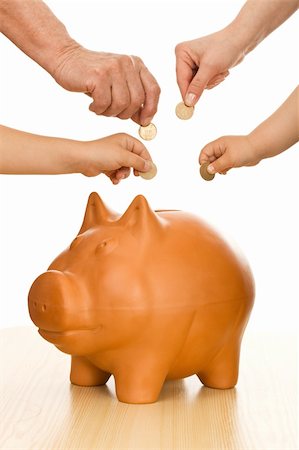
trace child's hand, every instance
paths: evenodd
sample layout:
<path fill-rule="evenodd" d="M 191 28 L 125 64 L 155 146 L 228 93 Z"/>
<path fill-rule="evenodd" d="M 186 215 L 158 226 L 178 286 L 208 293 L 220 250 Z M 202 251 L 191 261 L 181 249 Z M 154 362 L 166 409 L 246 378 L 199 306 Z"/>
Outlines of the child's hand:
<path fill-rule="evenodd" d="M 129 135 L 124 133 L 120 133 L 97 140 L 83 143 L 80 154 L 80 167 L 79 171 L 86 176 L 95 176 L 102 173 L 109 177 L 113 184 L 117 184 L 123 179 L 129 176 L 131 166 L 134 170 L 134 175 L 138 176 L 140 172 L 146 172 L 152 169 L 151 157 L 147 149 L 140 141 Z"/>
<path fill-rule="evenodd" d="M 219 173 L 224 174 L 232 168 L 244 166 L 252 166 L 258 164 L 262 158 L 261 159 L 251 142 L 249 136 L 224 136 L 206 145 L 201 151 L 199 158 L 200 165 L 206 162 L 211 162 L 207 169 L 210 174 Z"/>
<path fill-rule="evenodd" d="M 250 166 L 255 165 L 263 159 L 275 156 L 289 148 L 299 140 L 298 112 L 299 102 L 299 87 L 297 86 L 291 94 L 279 108 L 268 118 L 250 133 L 245 136 L 224 136 L 206 145 L 201 151 L 199 158 L 200 165 L 206 162 L 211 162 L 207 169 L 209 173 L 225 173 L 233 167 Z"/>

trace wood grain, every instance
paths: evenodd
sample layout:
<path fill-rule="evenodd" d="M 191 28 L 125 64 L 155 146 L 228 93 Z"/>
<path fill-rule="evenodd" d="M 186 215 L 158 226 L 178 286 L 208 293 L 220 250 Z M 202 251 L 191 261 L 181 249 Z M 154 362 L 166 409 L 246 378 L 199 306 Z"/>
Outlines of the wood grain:
<path fill-rule="evenodd" d="M 42 339 L 34 328 L 25 327 L 0 330 L 1 346 L 1 413 L 0 448 L 4 450 L 12 449 L 61 450 L 75 449 L 132 450 L 166 450 L 170 449 L 187 450 L 298 450 L 297 433 L 297 353 L 295 336 L 277 335 L 246 335 L 243 342 L 239 383 L 235 389 L 224 391 L 214 390 L 202 387 L 196 376 L 181 381 L 167 382 L 158 403 L 147 405 L 129 405 L 118 402 L 115 397 L 113 378 L 109 380 L 107 387 L 85 388 L 69 385 L 70 358 Z"/>

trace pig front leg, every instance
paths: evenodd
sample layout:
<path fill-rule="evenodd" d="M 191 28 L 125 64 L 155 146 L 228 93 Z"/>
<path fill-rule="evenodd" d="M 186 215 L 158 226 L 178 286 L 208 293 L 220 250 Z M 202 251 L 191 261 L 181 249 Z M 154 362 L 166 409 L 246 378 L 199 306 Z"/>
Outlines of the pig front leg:
<path fill-rule="evenodd" d="M 70 381 L 73 384 L 81 386 L 91 386 L 104 385 L 108 380 L 111 374 L 103 371 L 92 364 L 89 360 L 84 357 L 80 356 L 72 356 L 71 365 Z"/>
<path fill-rule="evenodd" d="M 239 362 L 240 346 L 235 344 L 226 345 L 207 366 L 204 370 L 200 371 L 197 375 L 202 383 L 206 386 L 211 388 L 220 389 L 227 389 L 232 388 L 236 385 L 238 378 Z"/>
<path fill-rule="evenodd" d="M 116 393 L 118 400 L 125 403 L 140 404 L 152 403 L 157 401 L 164 383 L 167 371 L 156 369 L 143 364 L 133 368 L 134 369 L 128 368 L 121 369 L 116 373 L 114 375 L 116 387 Z"/>

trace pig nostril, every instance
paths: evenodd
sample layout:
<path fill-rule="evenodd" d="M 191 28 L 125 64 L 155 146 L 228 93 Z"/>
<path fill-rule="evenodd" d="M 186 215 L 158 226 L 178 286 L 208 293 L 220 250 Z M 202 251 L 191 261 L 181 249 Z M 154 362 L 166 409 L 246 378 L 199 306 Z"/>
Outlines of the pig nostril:
<path fill-rule="evenodd" d="M 46 311 L 46 305 L 44 305 L 46 304 L 42 305 L 42 310 L 43 312 Z"/>
<path fill-rule="evenodd" d="M 37 306 L 37 302 L 35 300 L 34 305 L 35 309 Z"/>

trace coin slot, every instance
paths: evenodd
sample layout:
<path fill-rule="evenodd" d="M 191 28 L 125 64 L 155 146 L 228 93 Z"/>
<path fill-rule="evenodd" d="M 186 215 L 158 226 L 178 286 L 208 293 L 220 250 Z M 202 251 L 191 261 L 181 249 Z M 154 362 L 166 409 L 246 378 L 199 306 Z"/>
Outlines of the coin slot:
<path fill-rule="evenodd" d="M 162 212 L 178 212 L 182 210 L 170 209 L 159 209 L 154 211 L 157 213 Z"/>

